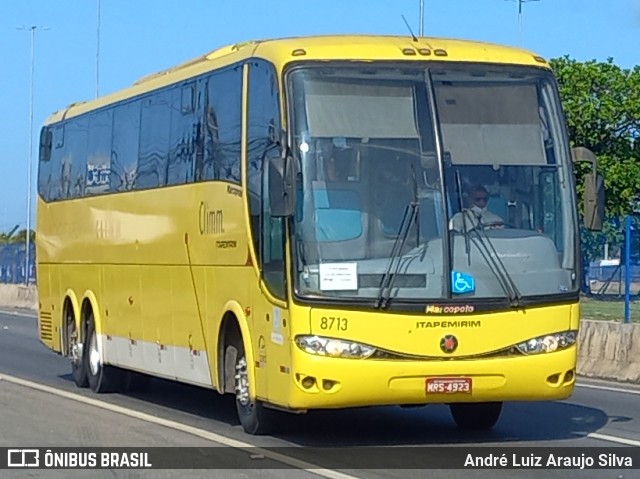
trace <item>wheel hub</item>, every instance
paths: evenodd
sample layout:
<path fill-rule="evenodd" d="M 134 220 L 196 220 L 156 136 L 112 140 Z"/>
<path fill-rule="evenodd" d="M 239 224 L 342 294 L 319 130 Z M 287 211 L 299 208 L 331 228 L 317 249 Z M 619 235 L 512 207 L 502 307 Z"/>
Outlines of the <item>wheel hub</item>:
<path fill-rule="evenodd" d="M 235 383 L 235 392 L 237 401 L 243 406 L 249 406 L 251 402 L 249 394 L 249 386 L 247 368 L 247 363 L 245 358 L 243 356 L 238 362 L 236 366 Z"/>
<path fill-rule="evenodd" d="M 100 365 L 100 356 L 97 345 L 97 340 L 95 332 L 91 336 L 89 347 L 89 364 L 92 375 L 97 375 L 99 371 Z"/>

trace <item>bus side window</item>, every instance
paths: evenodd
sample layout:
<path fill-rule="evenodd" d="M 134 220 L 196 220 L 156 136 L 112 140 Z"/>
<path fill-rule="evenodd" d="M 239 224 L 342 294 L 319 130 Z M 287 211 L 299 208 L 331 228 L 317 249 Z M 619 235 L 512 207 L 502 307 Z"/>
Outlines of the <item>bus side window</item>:
<path fill-rule="evenodd" d="M 174 89 L 172 101 L 168 160 L 166 180 L 166 185 L 178 185 L 193 181 L 194 161 L 196 153 L 198 115 L 196 111 L 196 93 L 195 82 Z"/>
<path fill-rule="evenodd" d="M 86 182 L 87 154 L 89 126 L 89 121 L 87 116 L 82 116 L 71 119 L 65 126 L 66 139 L 61 160 L 61 199 L 77 198 L 84 195 L 84 187 Z"/>
<path fill-rule="evenodd" d="M 110 191 L 129 191 L 135 188 L 138 164 L 140 118 L 141 100 L 136 101 L 117 106 L 114 113 L 113 137 L 111 155 L 110 186 Z"/>
<path fill-rule="evenodd" d="M 265 283 L 272 293 L 281 298 L 285 298 L 285 269 L 284 265 L 285 219 L 272 217 L 269 208 L 268 179 L 268 155 L 279 154 L 279 150 L 274 144 L 274 132 L 281 132 L 277 82 L 273 67 L 262 61 L 251 61 L 249 71 L 247 129 L 247 183 L 253 242 L 256 254 L 259 259 Z"/>
<path fill-rule="evenodd" d="M 169 139 L 171 115 L 171 100 L 172 92 L 168 90 L 162 90 L 143 100 L 142 105 L 140 128 L 140 138 L 138 164 L 135 188 L 141 189 L 154 188 L 165 184 L 169 149 Z"/>
<path fill-rule="evenodd" d="M 240 155 L 241 133 L 242 91 L 242 68 L 236 66 L 211 75 L 207 80 L 204 95 L 204 155 L 202 167 L 198 174 L 203 180 L 225 180 L 240 184 Z"/>
<path fill-rule="evenodd" d="M 61 169 L 61 164 L 64 142 L 64 124 L 45 128 L 51 134 L 49 147 L 50 151 L 48 160 L 40 159 L 38 178 L 38 194 L 46 201 L 54 201 L 60 199 Z"/>

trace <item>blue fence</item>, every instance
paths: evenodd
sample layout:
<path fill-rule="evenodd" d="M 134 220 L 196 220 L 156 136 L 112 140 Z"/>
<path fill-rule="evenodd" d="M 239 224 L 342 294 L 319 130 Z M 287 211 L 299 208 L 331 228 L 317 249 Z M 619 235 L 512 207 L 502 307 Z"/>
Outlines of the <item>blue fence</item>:
<path fill-rule="evenodd" d="M 607 265 L 603 266 L 596 262 L 595 262 L 590 265 L 587 278 L 591 280 L 606 282 L 607 281 L 624 281 L 625 275 L 625 268 L 624 264 L 620 265 Z M 634 282 L 640 282 L 640 265 L 630 265 L 631 280 Z"/>
<path fill-rule="evenodd" d="M 25 283 L 25 256 L 26 246 L 24 243 L 18 244 L 12 244 L 0 245 L 0 283 Z M 28 283 L 35 283 L 36 279 L 35 258 L 35 245 L 31 242 L 30 247 L 28 274 Z"/>
<path fill-rule="evenodd" d="M 13 244 L 0 245 L 0 283 L 15 283 L 20 284 L 25 282 L 25 243 L 11 243 Z M 586 276 L 587 281 L 611 282 L 617 282 L 624 281 L 625 275 L 625 269 L 624 265 L 602 265 L 598 262 L 592 262 L 589 266 Z M 35 255 L 35 246 L 32 242 L 30 245 L 29 266 L 29 283 L 36 283 Z M 631 265 L 631 281 L 640 283 L 640 264 Z"/>

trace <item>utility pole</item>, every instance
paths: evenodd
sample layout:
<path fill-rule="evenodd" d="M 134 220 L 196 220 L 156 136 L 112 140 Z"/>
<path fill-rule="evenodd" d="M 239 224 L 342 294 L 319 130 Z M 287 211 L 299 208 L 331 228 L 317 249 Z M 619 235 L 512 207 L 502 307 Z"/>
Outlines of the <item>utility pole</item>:
<path fill-rule="evenodd" d="M 420 0 L 420 21 L 419 36 L 422 37 L 424 36 L 424 0 Z"/>
<path fill-rule="evenodd" d="M 25 284 L 28 284 L 29 280 L 30 250 L 31 216 L 32 173 L 33 159 L 33 122 L 34 74 L 35 58 L 34 54 L 35 46 L 35 36 L 36 30 L 48 30 L 48 27 L 30 26 L 32 27 L 17 27 L 18 30 L 29 31 L 31 36 L 30 47 L 30 77 L 29 110 L 29 148 L 28 163 L 27 186 L 27 206 L 25 252 Z"/>

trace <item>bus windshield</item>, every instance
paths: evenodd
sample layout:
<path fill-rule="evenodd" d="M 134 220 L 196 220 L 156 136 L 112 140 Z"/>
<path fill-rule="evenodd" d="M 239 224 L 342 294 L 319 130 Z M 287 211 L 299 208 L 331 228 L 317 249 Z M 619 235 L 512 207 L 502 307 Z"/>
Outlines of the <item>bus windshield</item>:
<path fill-rule="evenodd" d="M 297 295 L 311 297 L 376 299 L 386 295 L 396 301 L 487 298 L 510 299 L 576 292 L 576 215 L 567 141 L 552 73 L 540 68 L 471 64 L 396 65 L 368 63 L 297 67 L 287 75 L 295 154 L 300 166 L 297 213 L 294 222 L 294 281 Z"/>

